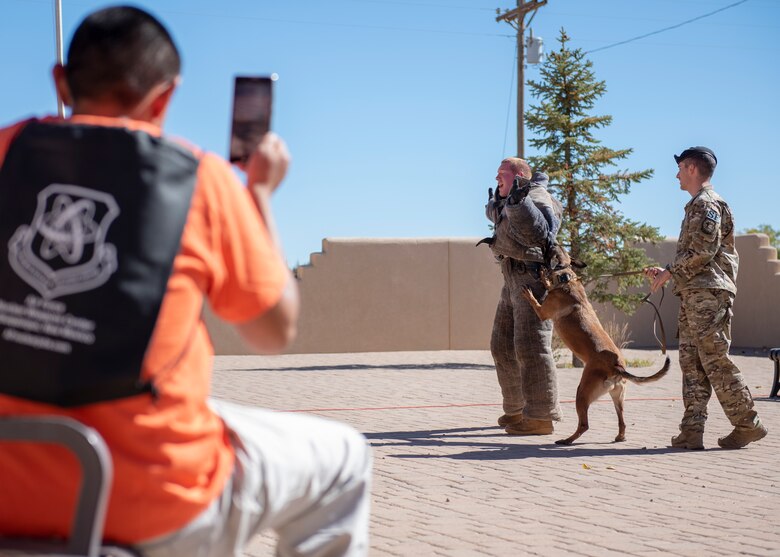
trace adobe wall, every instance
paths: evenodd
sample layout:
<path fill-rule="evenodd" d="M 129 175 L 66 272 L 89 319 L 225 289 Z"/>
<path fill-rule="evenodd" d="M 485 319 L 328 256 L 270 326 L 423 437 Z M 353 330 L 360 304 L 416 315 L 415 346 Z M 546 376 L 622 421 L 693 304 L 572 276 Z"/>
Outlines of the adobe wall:
<path fill-rule="evenodd" d="M 310 264 L 296 269 L 301 292 L 302 306 L 298 339 L 288 352 L 295 353 L 488 349 L 494 311 L 502 283 L 499 269 L 487 246 L 474 247 L 478 238 L 433 238 L 429 239 L 324 239 L 322 252 L 313 254 Z M 755 234 L 737 237 L 740 265 L 732 331 L 734 347 L 759 347 L 780 346 L 780 261 L 765 235 Z M 597 308 L 604 319 L 614 318 L 618 324 L 628 321 L 633 347 L 656 347 L 652 329 L 653 311 L 646 304 L 630 317 L 605 307 Z M 250 354 L 231 327 L 218 321 L 207 312 L 206 319 L 218 354 Z M 668 289 L 660 309 L 670 347 L 676 346 L 676 319 L 679 303 Z M 668 239 L 661 243 L 644 247 L 650 257 L 663 264 L 672 260 L 676 239 Z M 659 295 L 652 298 L 657 303 Z"/>

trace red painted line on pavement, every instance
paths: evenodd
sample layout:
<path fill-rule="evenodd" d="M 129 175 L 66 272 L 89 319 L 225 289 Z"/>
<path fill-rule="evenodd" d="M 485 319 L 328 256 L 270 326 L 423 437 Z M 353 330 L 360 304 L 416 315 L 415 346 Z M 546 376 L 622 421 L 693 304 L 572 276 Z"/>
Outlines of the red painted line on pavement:
<path fill-rule="evenodd" d="M 459 408 L 470 407 L 495 406 L 501 406 L 501 403 L 468 403 L 466 404 L 429 405 L 407 406 L 370 407 L 356 408 L 319 408 L 292 410 L 280 410 L 284 412 L 297 413 L 332 412 L 361 411 L 396 410 L 423 409 Z M 639 398 L 626 398 L 625 401 L 675 401 L 680 400 L 680 397 L 643 397 Z M 612 403 L 611 399 L 604 399 L 596 401 L 598 403 Z M 566 404 L 576 402 L 574 400 L 565 400 L 560 402 Z"/>

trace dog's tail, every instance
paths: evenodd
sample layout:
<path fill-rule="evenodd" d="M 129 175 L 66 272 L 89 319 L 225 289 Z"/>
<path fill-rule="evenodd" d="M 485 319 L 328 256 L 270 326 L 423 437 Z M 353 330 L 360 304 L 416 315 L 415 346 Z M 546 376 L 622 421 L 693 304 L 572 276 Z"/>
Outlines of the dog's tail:
<path fill-rule="evenodd" d="M 622 377 L 638 384 L 641 383 L 653 382 L 658 380 L 665 376 L 670 367 L 670 358 L 667 356 L 663 367 L 653 375 L 645 377 L 640 377 L 632 375 L 621 366 L 616 366 L 617 373 Z"/>

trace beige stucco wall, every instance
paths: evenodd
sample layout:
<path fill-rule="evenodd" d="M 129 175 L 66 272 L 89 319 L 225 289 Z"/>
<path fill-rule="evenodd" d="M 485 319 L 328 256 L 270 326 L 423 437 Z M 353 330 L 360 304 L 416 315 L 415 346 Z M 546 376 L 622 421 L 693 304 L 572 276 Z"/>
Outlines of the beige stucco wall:
<path fill-rule="evenodd" d="M 499 269 L 487 246 L 474 247 L 477 238 L 431 238 L 427 239 L 324 239 L 322 252 L 313 254 L 309 265 L 297 268 L 302 302 L 298 339 L 290 349 L 290 353 L 488 349 L 493 316 L 502 282 Z M 740 255 L 739 292 L 735 305 L 732 332 L 734 347 L 764 347 L 780 345 L 780 261 L 765 235 L 747 235 L 736 238 Z M 634 347 L 655 347 L 652 329 L 653 314 L 650 306 L 644 306 L 630 317 L 603 307 L 598 308 L 604 319 L 614 318 L 618 323 L 628 321 Z M 206 319 L 218 354 L 245 354 L 249 352 L 232 329 L 206 312 Z M 676 317 L 679 306 L 678 299 L 668 293 L 660 306 L 669 345 L 675 347 Z M 668 239 L 662 243 L 645 247 L 650 257 L 661 263 L 669 262 L 674 254 L 676 239 Z"/>

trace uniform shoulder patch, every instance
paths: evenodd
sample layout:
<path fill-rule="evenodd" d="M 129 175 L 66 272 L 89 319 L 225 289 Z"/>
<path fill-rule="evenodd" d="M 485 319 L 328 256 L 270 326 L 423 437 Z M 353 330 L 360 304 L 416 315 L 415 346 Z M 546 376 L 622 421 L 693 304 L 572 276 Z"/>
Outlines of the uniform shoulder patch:
<path fill-rule="evenodd" d="M 711 208 L 708 208 L 705 214 L 705 217 L 702 222 L 701 228 L 704 233 L 709 235 L 713 233 L 716 229 L 720 216 L 717 211 Z"/>
<path fill-rule="evenodd" d="M 713 209 L 711 208 L 706 211 L 705 219 L 710 220 L 716 222 L 720 219 L 720 215 Z"/>

